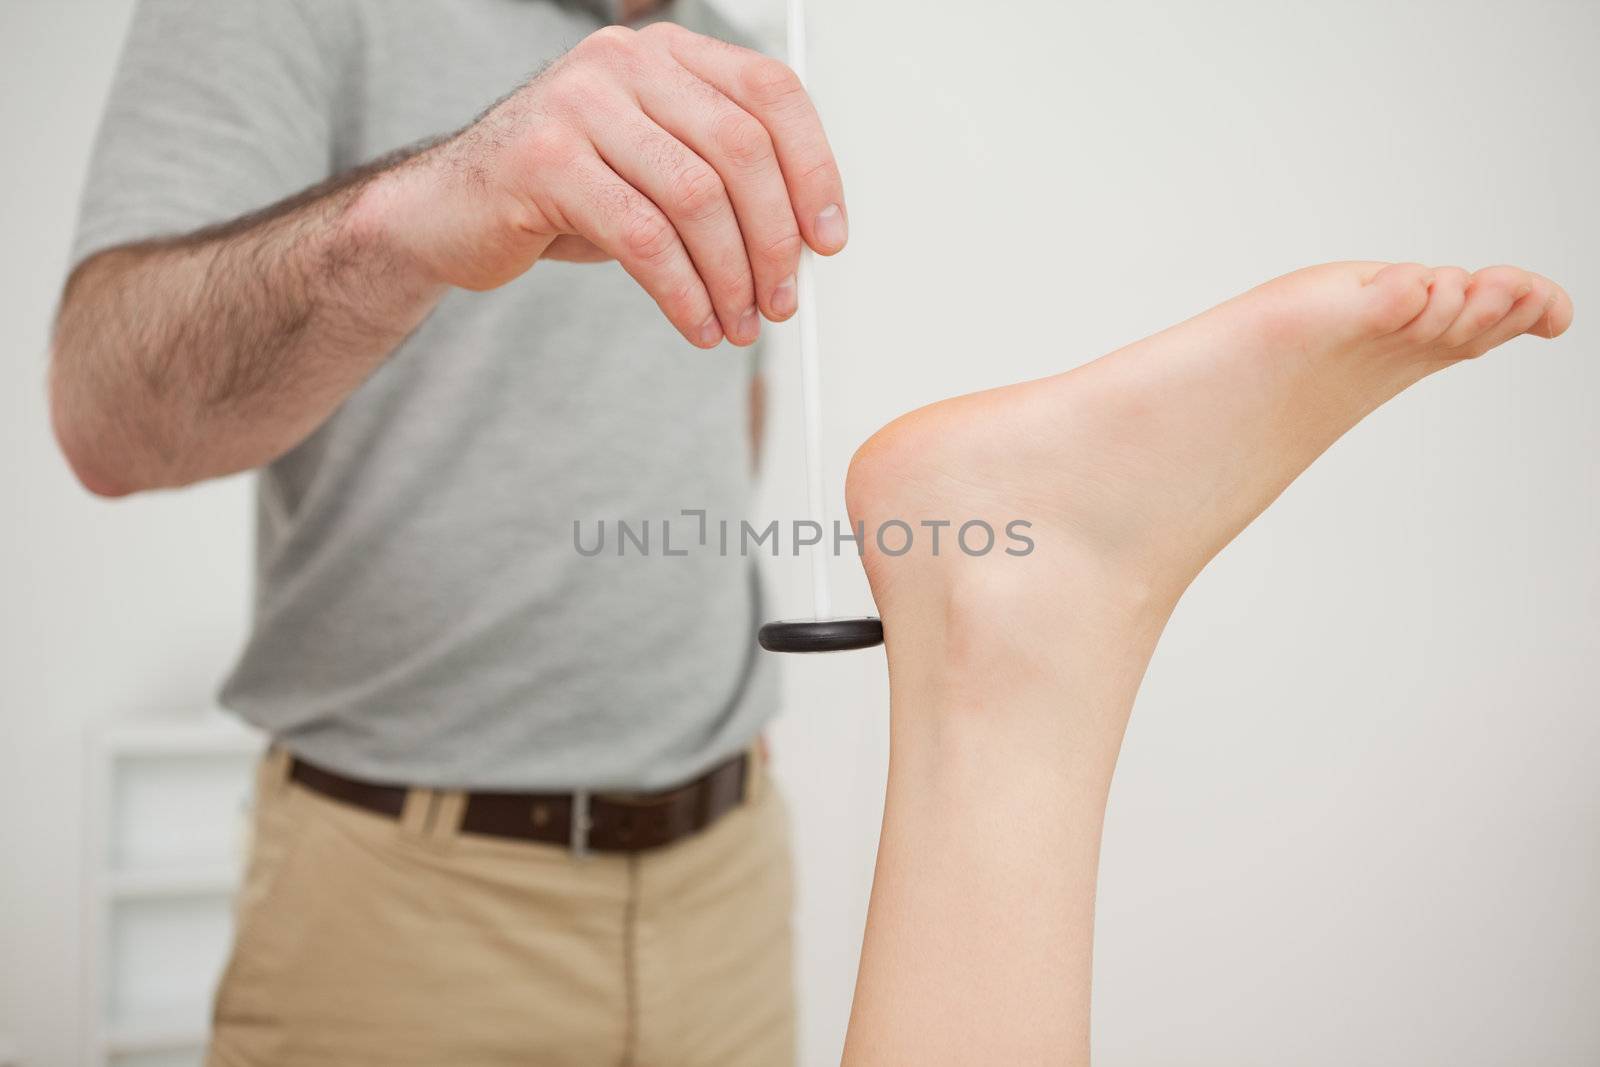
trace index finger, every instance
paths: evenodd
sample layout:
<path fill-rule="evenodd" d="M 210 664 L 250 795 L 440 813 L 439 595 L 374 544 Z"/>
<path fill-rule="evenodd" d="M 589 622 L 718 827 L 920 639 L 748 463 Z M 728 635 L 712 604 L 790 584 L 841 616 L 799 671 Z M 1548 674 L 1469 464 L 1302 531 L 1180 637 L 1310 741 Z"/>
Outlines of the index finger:
<path fill-rule="evenodd" d="M 759 53 L 664 23 L 659 31 L 678 63 L 740 105 L 768 129 L 803 237 L 816 252 L 828 256 L 842 249 L 848 237 L 847 215 L 840 172 L 818 114 L 801 81 L 786 64 Z"/>

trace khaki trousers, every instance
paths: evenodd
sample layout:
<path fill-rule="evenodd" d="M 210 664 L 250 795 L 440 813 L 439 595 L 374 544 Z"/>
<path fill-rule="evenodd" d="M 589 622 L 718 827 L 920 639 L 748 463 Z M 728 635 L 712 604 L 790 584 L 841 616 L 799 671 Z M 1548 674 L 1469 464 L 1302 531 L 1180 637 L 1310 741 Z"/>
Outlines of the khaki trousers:
<path fill-rule="evenodd" d="M 370 1064 L 482 1067 L 792 1067 L 794 1051 L 790 931 L 791 872 L 784 804 L 762 772 L 754 771 L 748 801 L 701 834 L 666 848 L 636 855 L 573 856 L 563 848 L 458 833 L 462 796 L 415 790 L 398 822 L 325 798 L 287 780 L 287 757 L 274 752 L 259 770 L 254 845 L 239 901 L 234 949 L 217 993 L 208 1067 L 357 1067 Z"/>

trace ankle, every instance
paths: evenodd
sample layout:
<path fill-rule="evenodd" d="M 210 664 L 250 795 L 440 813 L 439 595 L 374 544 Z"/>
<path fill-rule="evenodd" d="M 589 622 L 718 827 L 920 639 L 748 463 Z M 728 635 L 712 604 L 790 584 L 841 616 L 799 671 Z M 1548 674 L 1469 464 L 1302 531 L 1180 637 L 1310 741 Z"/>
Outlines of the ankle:
<path fill-rule="evenodd" d="M 1159 592 L 1133 577 L 1084 567 L 1028 566 L 1022 561 L 1007 561 L 1014 566 L 982 566 L 983 561 L 966 561 L 914 573 L 904 569 L 873 585 L 888 637 L 889 669 L 897 703 L 915 707 L 919 716 L 971 716 L 991 707 L 1022 708 L 1043 696 L 1049 707 L 1130 700 L 1177 597 Z"/>

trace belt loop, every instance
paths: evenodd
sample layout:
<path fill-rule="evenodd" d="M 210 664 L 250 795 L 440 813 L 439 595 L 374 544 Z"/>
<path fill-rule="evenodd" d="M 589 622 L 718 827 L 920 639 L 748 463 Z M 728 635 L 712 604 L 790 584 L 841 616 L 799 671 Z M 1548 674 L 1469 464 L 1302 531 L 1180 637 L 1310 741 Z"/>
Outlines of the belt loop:
<path fill-rule="evenodd" d="M 289 776 L 293 758 L 287 749 L 273 744 L 267 751 L 263 757 L 258 776 L 258 791 L 261 796 L 275 795 L 289 784 Z"/>
<path fill-rule="evenodd" d="M 413 788 L 408 791 L 399 820 L 401 835 L 418 840 L 427 840 L 431 835 L 431 830 L 439 800 L 439 795 L 436 791 L 426 788 Z"/>
<path fill-rule="evenodd" d="M 582 861 L 589 856 L 588 840 L 593 824 L 590 792 L 583 790 L 577 790 L 572 794 L 571 811 L 570 850 L 574 859 Z"/>
<path fill-rule="evenodd" d="M 430 823 L 425 829 L 430 838 L 441 841 L 448 840 L 458 835 L 467 802 L 467 794 L 460 790 L 449 790 L 436 793 L 437 802 L 434 807 Z"/>

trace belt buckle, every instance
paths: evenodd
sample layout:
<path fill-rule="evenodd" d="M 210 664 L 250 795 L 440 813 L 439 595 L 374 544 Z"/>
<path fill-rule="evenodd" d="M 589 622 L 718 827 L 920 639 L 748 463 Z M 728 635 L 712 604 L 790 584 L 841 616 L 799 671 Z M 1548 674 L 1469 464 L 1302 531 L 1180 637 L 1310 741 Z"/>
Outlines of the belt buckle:
<path fill-rule="evenodd" d="M 591 798 L 591 793 L 582 789 L 572 793 L 569 847 L 573 859 L 584 860 L 590 855 L 589 844 L 589 835 L 593 825 Z"/>

